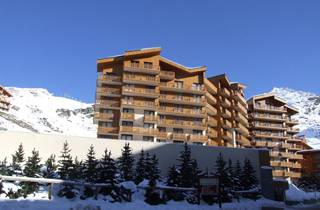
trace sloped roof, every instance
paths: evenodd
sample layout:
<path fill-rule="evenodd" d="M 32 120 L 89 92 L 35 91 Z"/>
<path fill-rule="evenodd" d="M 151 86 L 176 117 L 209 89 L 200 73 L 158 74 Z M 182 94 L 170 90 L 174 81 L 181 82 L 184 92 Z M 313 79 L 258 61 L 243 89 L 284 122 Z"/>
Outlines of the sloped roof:
<path fill-rule="evenodd" d="M 0 86 L 0 90 L 2 90 L 7 96 L 12 97 L 11 93 L 7 91 L 4 87 Z"/>

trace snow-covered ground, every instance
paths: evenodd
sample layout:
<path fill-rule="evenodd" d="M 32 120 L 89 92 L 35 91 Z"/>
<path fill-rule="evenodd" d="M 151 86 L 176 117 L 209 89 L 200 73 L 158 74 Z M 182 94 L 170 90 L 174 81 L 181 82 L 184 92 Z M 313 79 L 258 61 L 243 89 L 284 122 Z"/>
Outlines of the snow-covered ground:
<path fill-rule="evenodd" d="M 178 202 L 170 201 L 166 204 L 152 206 L 144 202 L 144 192 L 143 190 L 133 193 L 133 202 L 113 203 L 109 202 L 107 197 L 98 196 L 98 200 L 91 199 L 82 200 L 78 198 L 71 200 L 54 196 L 52 200 L 48 200 L 46 189 L 41 189 L 35 196 L 31 195 L 26 198 L 20 198 L 16 200 L 7 199 L 4 194 L 0 194 L 0 209 L 3 210 L 68 210 L 72 208 L 75 210 L 121 210 L 138 210 L 142 209 L 147 210 L 151 209 L 158 210 L 209 210 L 220 209 L 217 204 L 211 206 L 204 203 L 197 205 L 188 204 L 186 201 Z M 284 203 L 264 199 L 260 199 L 257 201 L 242 199 L 239 204 L 236 200 L 235 202 L 222 204 L 223 209 L 228 210 L 260 210 L 262 206 L 275 207 L 285 207 Z M 6 191 L 10 188 L 16 189 L 15 184 L 4 183 L 4 187 Z M 57 192 L 60 186 L 57 186 L 53 189 Z"/>
<path fill-rule="evenodd" d="M 0 130 L 22 131 L 29 132 L 49 133 L 79 136 L 93 137 L 96 136 L 96 125 L 93 124 L 93 105 L 62 97 L 57 97 L 47 91 L 47 90 L 39 88 L 9 88 L 6 89 L 12 94 L 11 103 L 11 109 L 7 112 L 0 113 Z"/>

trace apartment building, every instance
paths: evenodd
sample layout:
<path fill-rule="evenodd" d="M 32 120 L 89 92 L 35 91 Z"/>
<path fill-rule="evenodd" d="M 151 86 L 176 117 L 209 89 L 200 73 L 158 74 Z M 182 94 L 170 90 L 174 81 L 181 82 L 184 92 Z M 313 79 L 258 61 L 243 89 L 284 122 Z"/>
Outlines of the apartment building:
<path fill-rule="evenodd" d="M 8 111 L 9 109 L 10 103 L 9 99 L 11 96 L 11 94 L 1 86 L 0 87 L 0 111 Z"/>
<path fill-rule="evenodd" d="M 248 126 L 247 104 L 244 95 L 245 85 L 238 83 L 231 83 L 225 74 L 216 76 L 205 79 L 205 81 L 207 104 L 206 103 L 208 122 L 208 135 L 211 145 L 233 147 L 245 147 L 250 146 Z"/>
<path fill-rule="evenodd" d="M 248 100 L 249 125 L 250 127 L 252 146 L 259 148 L 268 148 L 270 151 L 271 166 L 273 167 L 273 176 L 280 178 L 290 178 L 295 179 L 301 177 L 301 165 L 300 161 L 303 159 L 303 155 L 296 153 L 308 147 L 304 140 L 296 135 L 300 129 L 293 127 L 298 124 L 297 120 L 292 119 L 292 116 L 298 113 L 298 111 L 292 107 L 291 107 L 284 101 L 273 94 L 264 94 L 255 96 Z"/>
<path fill-rule="evenodd" d="M 320 177 L 320 150 L 318 149 L 314 149 L 310 148 L 307 150 L 302 150 L 297 153 L 304 155 L 303 156 L 303 160 L 300 161 L 302 165 L 302 172 L 303 176 L 313 176 Z"/>
<path fill-rule="evenodd" d="M 98 137 L 103 138 L 165 142 L 167 141 L 179 143 L 186 142 L 196 144 L 233 146 L 231 130 L 227 129 L 237 126 L 240 119 L 233 121 L 232 108 L 227 108 L 231 111 L 230 119 L 223 121 L 221 115 L 226 116 L 224 112 L 219 116 L 220 110 L 224 111 L 226 106 L 241 103 L 238 98 L 242 97 L 241 101 L 245 101 L 243 97 L 243 86 L 235 83 L 228 86 L 229 95 L 223 97 L 224 92 L 212 82 L 215 78 L 205 79 L 206 66 L 192 68 L 184 66 L 161 56 L 161 48 L 144 49 L 128 51 L 121 55 L 97 60 L 97 69 L 98 73 L 94 121 L 98 124 Z M 220 109 L 220 96 L 224 98 L 222 102 L 224 106 Z M 242 137 L 239 133 L 238 138 L 241 142 L 236 145 L 242 145 Z M 231 104 L 223 103 L 229 101 Z"/>

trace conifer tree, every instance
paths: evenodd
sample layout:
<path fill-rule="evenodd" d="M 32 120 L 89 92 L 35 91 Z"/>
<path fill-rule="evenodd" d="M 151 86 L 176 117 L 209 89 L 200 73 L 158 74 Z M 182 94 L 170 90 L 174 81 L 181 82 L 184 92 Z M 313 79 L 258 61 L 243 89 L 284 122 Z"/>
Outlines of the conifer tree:
<path fill-rule="evenodd" d="M 200 176 L 202 173 L 202 172 L 198 167 L 198 165 L 196 159 L 194 159 L 190 162 L 192 163 L 192 167 L 193 181 L 193 187 L 196 187 L 197 188 L 199 184 L 199 180 Z"/>
<path fill-rule="evenodd" d="M 22 163 L 25 161 L 24 156 L 24 151 L 22 143 L 20 143 L 20 145 L 18 147 L 17 151 L 15 151 L 15 152 L 12 156 L 12 167 L 13 173 L 19 172 L 18 173 L 18 174 L 20 173 L 21 175 L 22 169 Z"/>
<path fill-rule="evenodd" d="M 230 199 L 228 196 L 229 191 L 231 186 L 231 182 L 230 177 L 228 174 L 228 169 L 226 165 L 227 163 L 225 162 L 221 153 L 219 153 L 219 155 L 217 158 L 215 166 L 216 170 L 215 175 L 215 177 L 216 175 L 219 181 L 219 190 L 222 197 L 222 200 L 226 201 Z"/>
<path fill-rule="evenodd" d="M 68 180 L 71 178 L 70 176 L 73 169 L 73 163 L 71 155 L 70 156 L 71 149 L 69 149 L 69 145 L 67 141 L 66 141 L 63 146 L 63 151 L 62 149 L 61 154 L 59 162 L 58 174 L 59 174 L 61 179 L 65 179 Z"/>
<path fill-rule="evenodd" d="M 122 150 L 122 154 L 118 161 L 120 174 L 121 174 L 121 178 L 125 181 L 129 181 L 133 180 L 133 169 L 134 159 L 132 155 L 132 150 L 130 147 L 129 143 L 126 143 L 123 149 Z"/>
<path fill-rule="evenodd" d="M 145 158 L 145 174 L 144 178 L 150 180 L 150 174 L 152 170 L 152 158 L 150 154 L 150 153 L 147 152 Z"/>
<path fill-rule="evenodd" d="M 111 152 L 107 152 L 109 151 L 106 149 L 105 150 L 103 156 L 100 160 L 97 166 L 97 172 L 98 178 L 97 182 L 101 183 L 105 183 L 109 184 L 113 186 L 117 183 L 116 177 L 117 171 L 116 164 L 114 160 L 111 156 Z"/>
<path fill-rule="evenodd" d="M 141 150 L 140 155 L 139 153 L 139 158 L 136 165 L 135 174 L 135 183 L 138 184 L 143 181 L 146 176 L 146 162 L 145 157 L 144 150 Z"/>
<path fill-rule="evenodd" d="M 167 185 L 169 186 L 178 187 L 180 183 L 179 174 L 178 170 L 175 165 L 174 165 L 170 167 L 168 172 L 167 179 Z"/>
<path fill-rule="evenodd" d="M 9 167 L 8 168 L 7 158 L 4 158 L 4 160 L 0 162 L 0 175 L 11 175 Z"/>
<path fill-rule="evenodd" d="M 179 176 L 180 182 L 179 186 L 182 187 L 193 187 L 194 185 L 193 180 L 192 163 L 191 154 L 191 150 L 187 144 L 185 142 L 183 151 L 180 152 L 180 155 L 178 160 L 179 162 L 178 166 L 179 172 Z"/>
<path fill-rule="evenodd" d="M 160 175 L 160 171 L 158 167 L 158 160 L 155 154 L 154 154 L 149 162 L 146 163 L 149 164 L 150 171 L 148 174 L 149 184 L 148 182 L 149 187 L 146 191 L 145 197 L 146 197 L 145 201 L 150 204 L 152 205 L 156 205 L 162 202 L 159 192 L 156 191 L 157 180 L 159 179 Z"/>
<path fill-rule="evenodd" d="M 255 174 L 255 171 L 252 165 L 251 164 L 250 160 L 246 158 L 244 162 L 244 164 L 241 175 L 240 181 L 243 188 L 243 190 L 249 190 L 255 188 L 257 185 L 257 178 Z"/>
<path fill-rule="evenodd" d="M 146 175 L 146 179 L 150 180 L 153 179 L 158 180 L 160 177 L 160 170 L 158 164 L 158 160 L 155 154 L 154 154 L 151 158 L 149 154 L 149 158 L 148 162 L 146 157 L 146 168 L 147 172 Z"/>
<path fill-rule="evenodd" d="M 28 177 L 38 177 L 40 173 L 40 163 L 39 152 L 34 149 L 33 148 L 32 154 L 28 159 L 25 165 L 25 167 L 23 171 L 24 175 Z M 24 196 L 25 198 L 27 194 L 34 193 L 38 188 L 38 183 L 31 183 L 23 182 L 21 183 Z"/>
<path fill-rule="evenodd" d="M 58 167 L 57 163 L 56 165 L 55 155 L 53 153 L 46 161 L 44 165 L 45 167 L 45 171 L 43 171 L 43 176 L 46 178 L 55 178 L 56 176 L 56 174 L 55 173 Z"/>
<path fill-rule="evenodd" d="M 238 191 L 242 189 L 241 184 L 241 176 L 242 172 L 241 165 L 239 160 L 237 160 L 237 161 L 232 169 L 232 185 L 233 190 Z"/>
<path fill-rule="evenodd" d="M 84 170 L 83 172 L 85 180 L 89 182 L 95 182 L 97 179 L 97 172 L 96 168 L 97 164 L 97 161 L 95 157 L 95 153 L 93 145 L 91 145 L 87 154 L 87 158 L 85 162 L 84 163 Z"/>
<path fill-rule="evenodd" d="M 83 162 L 78 160 L 78 157 L 76 156 L 73 162 L 73 166 L 70 173 L 70 179 L 73 180 L 80 180 L 85 177 L 84 176 L 82 173 L 83 171 Z"/>

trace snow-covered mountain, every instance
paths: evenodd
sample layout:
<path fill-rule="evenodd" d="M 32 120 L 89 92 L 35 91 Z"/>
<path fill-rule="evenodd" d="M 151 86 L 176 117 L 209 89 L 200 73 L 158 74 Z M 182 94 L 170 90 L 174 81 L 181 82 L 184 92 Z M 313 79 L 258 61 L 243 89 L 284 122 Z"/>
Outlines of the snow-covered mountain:
<path fill-rule="evenodd" d="M 92 137 L 96 136 L 96 125 L 93 124 L 93 105 L 62 97 L 57 97 L 50 93 L 46 89 L 36 88 L 20 88 L 10 87 L 6 89 L 12 94 L 10 112 L 0 112 L 0 130 L 23 131 L 29 132 L 50 133 L 68 135 Z"/>
<path fill-rule="evenodd" d="M 300 128 L 301 134 L 306 135 L 309 144 L 315 148 L 320 148 L 320 96 L 313 93 L 301 91 L 294 90 L 289 88 L 273 88 L 272 92 L 276 94 L 279 97 L 283 99 L 288 102 L 288 104 L 299 110 L 299 114 L 297 114 L 294 118 L 298 120 L 299 122 L 298 128 Z"/>

